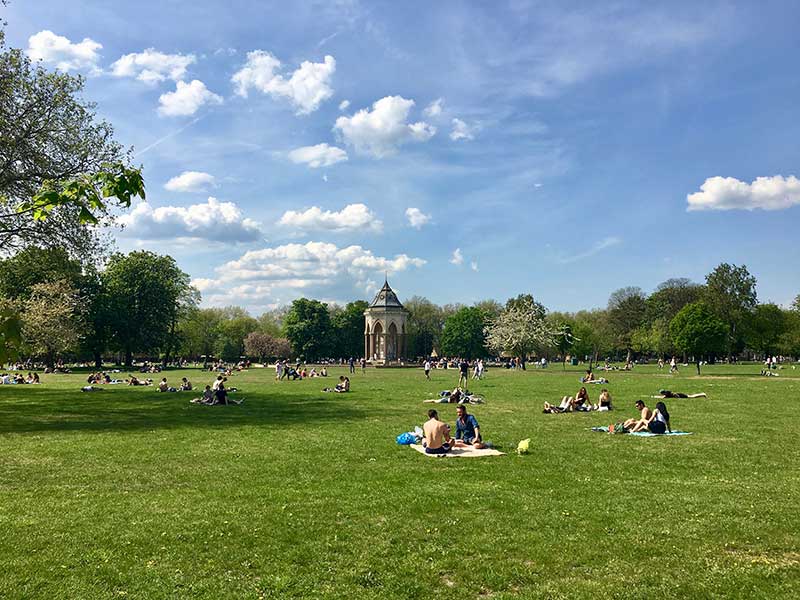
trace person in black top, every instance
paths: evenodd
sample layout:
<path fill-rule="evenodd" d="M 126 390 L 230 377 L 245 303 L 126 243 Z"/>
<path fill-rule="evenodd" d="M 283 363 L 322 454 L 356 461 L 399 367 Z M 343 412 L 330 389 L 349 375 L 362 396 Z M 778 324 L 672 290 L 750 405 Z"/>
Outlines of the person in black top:
<path fill-rule="evenodd" d="M 459 382 L 457 387 L 461 387 L 463 382 L 463 387 L 466 389 L 468 382 L 469 363 L 467 359 L 461 359 L 459 366 L 460 371 Z"/>

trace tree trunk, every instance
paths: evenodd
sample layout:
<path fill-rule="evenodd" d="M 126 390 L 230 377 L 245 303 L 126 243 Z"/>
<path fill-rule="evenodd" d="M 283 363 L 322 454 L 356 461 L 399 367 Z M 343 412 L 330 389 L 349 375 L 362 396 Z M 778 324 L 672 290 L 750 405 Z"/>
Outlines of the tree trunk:
<path fill-rule="evenodd" d="M 126 349 L 125 352 L 125 366 L 129 368 L 132 366 L 132 352 L 130 349 Z"/>
<path fill-rule="evenodd" d="M 97 351 L 93 353 L 94 355 L 95 368 L 98 369 L 102 369 L 102 357 L 101 353 Z"/>
<path fill-rule="evenodd" d="M 697 373 L 699 375 L 700 375 L 701 369 L 701 360 L 698 359 L 696 363 Z"/>

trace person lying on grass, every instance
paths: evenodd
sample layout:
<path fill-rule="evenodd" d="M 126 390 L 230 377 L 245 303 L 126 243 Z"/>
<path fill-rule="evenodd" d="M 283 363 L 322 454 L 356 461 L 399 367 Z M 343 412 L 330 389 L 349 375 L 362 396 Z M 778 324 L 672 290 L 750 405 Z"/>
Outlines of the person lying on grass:
<path fill-rule="evenodd" d="M 659 399 L 686 398 L 707 398 L 707 394 L 703 393 L 687 394 L 678 392 L 674 392 L 667 390 L 661 389 L 663 390 L 659 390 L 659 395 L 653 396 L 650 398 Z"/>
<path fill-rule="evenodd" d="M 666 405 L 662 402 L 657 402 L 655 410 L 651 412 L 649 418 L 641 420 L 632 427 L 631 432 L 646 431 L 656 434 L 663 434 L 668 431 L 671 432 L 670 421 L 670 417 Z"/>
<path fill-rule="evenodd" d="M 424 436 L 423 445 L 427 454 L 445 454 L 450 451 L 454 444 L 454 440 L 450 437 L 450 429 L 447 424 L 439 420 L 437 411 L 432 409 L 428 411 L 429 420 L 423 426 L 423 432 Z"/>
<path fill-rule="evenodd" d="M 593 408 L 589 400 L 588 392 L 585 387 L 581 387 L 575 397 L 569 396 L 562 397 L 562 402 L 557 406 L 545 401 L 543 411 L 545 414 L 554 414 L 577 411 L 583 412 L 593 410 Z"/>
<path fill-rule="evenodd" d="M 457 406 L 457 410 L 455 445 L 457 447 L 472 447 L 478 449 L 487 447 L 482 441 L 479 424 L 474 416 L 468 413 L 465 405 L 461 404 Z"/>

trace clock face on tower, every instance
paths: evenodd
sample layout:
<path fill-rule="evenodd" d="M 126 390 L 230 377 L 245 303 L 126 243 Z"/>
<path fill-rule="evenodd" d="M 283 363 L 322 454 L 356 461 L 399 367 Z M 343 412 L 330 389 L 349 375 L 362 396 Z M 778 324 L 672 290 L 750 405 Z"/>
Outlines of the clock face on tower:
<path fill-rule="evenodd" d="M 385 299 L 385 295 L 386 296 L 384 292 L 381 292 L 379 296 L 379 297 L 381 300 Z"/>

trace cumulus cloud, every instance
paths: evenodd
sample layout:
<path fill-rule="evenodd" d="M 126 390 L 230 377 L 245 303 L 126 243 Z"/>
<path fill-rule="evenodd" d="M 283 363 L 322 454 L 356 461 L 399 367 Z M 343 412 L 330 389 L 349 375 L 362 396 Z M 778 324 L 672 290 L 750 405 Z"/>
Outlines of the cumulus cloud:
<path fill-rule="evenodd" d="M 330 243 L 312 241 L 305 244 L 289 244 L 246 252 L 239 259 L 227 262 L 216 269 L 217 278 L 196 279 L 192 283 L 204 293 L 204 299 L 211 304 L 222 305 L 229 304 L 234 300 L 241 304 L 256 302 L 261 303 L 268 299 L 274 299 L 280 294 L 297 295 L 298 291 L 313 288 L 318 295 L 325 295 L 325 290 L 348 280 L 354 284 L 369 285 L 370 275 L 387 272 L 394 273 L 424 266 L 427 261 L 404 254 L 397 255 L 393 258 L 378 256 L 358 244 L 342 248 Z"/>
<path fill-rule="evenodd" d="M 717 176 L 706 179 L 701 186 L 701 191 L 687 195 L 688 206 L 687 210 L 691 211 L 700 210 L 753 210 L 757 209 L 768 210 L 781 210 L 800 204 L 800 179 L 794 176 L 785 177 L 778 175 L 770 177 L 758 177 L 750 184 L 731 177 L 726 178 Z"/>
<path fill-rule="evenodd" d="M 232 76 L 232 81 L 235 85 L 237 94 L 246 98 L 251 88 L 276 98 L 286 98 L 295 106 L 297 114 L 308 114 L 318 109 L 321 103 L 331 97 L 333 93 L 330 83 L 337 64 L 333 56 L 325 55 L 323 63 L 313 63 L 305 60 L 298 69 L 288 79 L 277 73 L 281 66 L 281 62 L 269 52 L 258 50 L 248 53 L 246 64 Z"/>
<path fill-rule="evenodd" d="M 340 111 L 345 111 L 350 105 L 350 101 L 348 100 L 343 100 L 339 105 L 338 107 Z"/>
<path fill-rule="evenodd" d="M 393 153 L 400 145 L 413 141 L 428 141 L 436 132 L 436 128 L 424 122 L 407 123 L 408 114 L 416 102 L 397 96 L 387 96 L 373 103 L 372 110 L 362 109 L 350 117 L 342 116 L 337 119 L 334 128 L 346 143 L 353 146 L 357 151 L 380 158 Z"/>
<path fill-rule="evenodd" d="M 72 43 L 68 38 L 57 35 L 49 30 L 43 30 L 29 37 L 27 53 L 32 60 L 36 61 L 40 60 L 45 63 L 53 65 L 61 71 L 80 70 L 88 70 L 93 74 L 97 74 L 101 71 L 97 66 L 100 56 L 97 51 L 101 49 L 102 45 L 89 38 L 84 38 L 80 43 Z"/>
<path fill-rule="evenodd" d="M 425 108 L 423 112 L 425 116 L 430 117 L 435 117 L 440 115 L 443 110 L 444 100 L 443 98 L 439 98 L 432 102 Z"/>
<path fill-rule="evenodd" d="M 306 164 L 311 168 L 325 167 L 333 165 L 339 162 L 348 160 L 347 152 L 342 149 L 335 146 L 329 146 L 326 142 L 312 146 L 300 147 L 289 152 L 288 156 L 291 161 L 297 164 Z"/>
<path fill-rule="evenodd" d="M 457 118 L 451 119 L 453 128 L 450 134 L 450 139 L 454 141 L 461 140 L 473 140 L 474 138 L 473 129 L 462 120 Z"/>
<path fill-rule="evenodd" d="M 451 258 L 449 262 L 455 265 L 459 265 L 463 264 L 464 258 L 462 252 L 460 248 L 456 248 L 453 252 Z"/>
<path fill-rule="evenodd" d="M 186 74 L 187 67 L 196 62 L 196 57 L 191 54 L 187 55 L 162 53 L 150 47 L 139 53 L 132 53 L 124 55 L 111 65 L 111 75 L 118 77 L 133 77 L 148 84 L 152 84 L 170 79 L 176 81 L 182 80 Z"/>
<path fill-rule="evenodd" d="M 215 185 L 215 177 L 207 173 L 194 171 L 184 171 L 181 174 L 170 179 L 164 186 L 165 190 L 176 192 L 197 192 L 204 191 Z"/>
<path fill-rule="evenodd" d="M 198 80 L 194 80 L 187 84 L 182 81 L 177 81 L 175 92 L 168 92 L 160 96 L 158 112 L 163 116 L 190 116 L 194 114 L 204 105 L 217 105 L 222 104 L 223 98 L 207 89 L 204 83 Z"/>
<path fill-rule="evenodd" d="M 280 226 L 292 227 L 303 230 L 323 230 L 341 232 L 346 231 L 369 230 L 376 232 L 382 231 L 383 224 L 371 210 L 364 203 L 348 204 L 340 211 L 324 211 L 320 208 L 315 206 L 302 211 L 286 211 L 278 222 Z"/>
<path fill-rule="evenodd" d="M 410 226 L 420 230 L 425 225 L 430 222 L 431 216 L 422 212 L 419 208 L 411 207 L 406 209 L 405 214 L 408 220 Z"/>
<path fill-rule="evenodd" d="M 139 239 L 162 240 L 197 239 L 229 243 L 255 241 L 261 236 L 259 225 L 256 221 L 242 217 L 241 211 L 237 205 L 231 202 L 221 202 L 210 196 L 206 203 L 193 205 L 188 207 L 168 206 L 153 208 L 148 202 L 139 202 L 131 212 L 120 217 L 119 222 L 124 227 L 123 235 Z"/>

